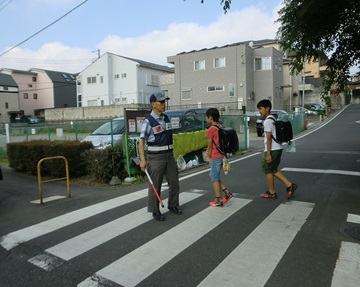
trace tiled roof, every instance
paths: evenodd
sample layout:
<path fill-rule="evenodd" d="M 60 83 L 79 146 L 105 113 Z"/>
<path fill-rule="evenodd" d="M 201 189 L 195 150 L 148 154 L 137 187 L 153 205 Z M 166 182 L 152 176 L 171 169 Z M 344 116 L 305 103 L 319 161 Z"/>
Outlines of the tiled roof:
<path fill-rule="evenodd" d="M 11 75 L 7 75 L 7 74 L 0 73 L 0 86 L 14 87 L 18 87 L 17 83 L 16 83 Z"/>

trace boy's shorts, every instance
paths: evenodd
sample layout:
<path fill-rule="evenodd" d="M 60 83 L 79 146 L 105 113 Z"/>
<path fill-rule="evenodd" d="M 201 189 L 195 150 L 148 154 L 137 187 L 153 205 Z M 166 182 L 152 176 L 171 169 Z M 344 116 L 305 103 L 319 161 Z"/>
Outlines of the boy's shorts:
<path fill-rule="evenodd" d="M 267 152 L 264 152 L 264 154 L 261 166 L 262 166 L 262 171 L 266 174 L 272 173 L 273 174 L 277 172 L 278 172 L 278 167 L 281 161 L 282 149 L 278 150 L 275 150 L 271 151 L 272 162 L 271 163 L 267 163 L 266 160 L 266 156 Z"/>
<path fill-rule="evenodd" d="M 221 158 L 217 159 L 211 160 L 211 164 L 210 175 L 212 179 L 212 182 L 221 180 L 220 179 L 220 172 L 222 168 L 223 162 L 223 158 Z"/>

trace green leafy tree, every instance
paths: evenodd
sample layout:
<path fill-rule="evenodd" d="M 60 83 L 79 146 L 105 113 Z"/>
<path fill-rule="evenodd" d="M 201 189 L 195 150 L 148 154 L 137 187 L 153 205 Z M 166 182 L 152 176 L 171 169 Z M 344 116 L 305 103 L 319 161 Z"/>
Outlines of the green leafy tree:
<path fill-rule="evenodd" d="M 284 51 L 293 51 L 295 55 L 292 64 L 292 72 L 301 72 L 305 61 L 316 60 L 327 60 L 327 69 L 324 76 L 324 87 L 325 93 L 331 90 L 335 84 L 338 92 L 343 91 L 347 85 L 350 74 L 351 67 L 360 65 L 360 0 L 283 0 L 284 7 L 279 11 L 279 17 L 277 21 L 280 25 L 277 35 Z M 225 13 L 230 9 L 231 4 L 231 0 L 221 0 L 220 3 Z M 200 1 L 204 4 L 204 0 Z"/>
<path fill-rule="evenodd" d="M 324 86 L 325 92 L 329 91 L 335 85 L 338 87 L 337 91 L 343 91 L 347 85 L 351 66 L 360 65 L 360 0 L 354 0 L 283 0 L 284 7 L 279 12 L 279 18 L 277 21 L 280 25 L 277 35 L 282 45 L 283 50 L 287 51 L 291 50 L 296 54 L 292 63 L 293 70 L 300 72 L 303 68 L 303 62 L 311 60 L 319 60 L 328 59 L 327 64 L 327 69 L 324 76 Z"/>

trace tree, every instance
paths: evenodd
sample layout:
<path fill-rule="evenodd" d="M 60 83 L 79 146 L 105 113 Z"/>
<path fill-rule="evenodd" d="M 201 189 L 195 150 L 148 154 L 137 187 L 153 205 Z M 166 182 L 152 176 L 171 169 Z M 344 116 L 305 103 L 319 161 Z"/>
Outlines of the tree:
<path fill-rule="evenodd" d="M 327 64 L 327 69 L 324 76 L 324 87 L 325 93 L 331 90 L 335 84 L 337 87 L 337 92 L 343 91 L 347 85 L 350 74 L 350 68 L 358 65 L 360 73 L 360 0 L 283 0 L 284 7 L 279 10 L 279 17 L 277 21 L 280 25 L 277 35 L 284 51 L 290 51 L 294 52 L 295 56 L 291 64 L 293 72 L 301 73 L 305 61 L 328 59 Z M 230 9 L 231 4 L 231 0 L 221 0 L 221 4 L 225 13 Z"/>
<path fill-rule="evenodd" d="M 358 36 L 360 31 L 360 0 L 355 0 L 284 0 L 284 6 L 279 12 L 279 19 L 280 27 L 277 34 L 283 49 L 287 51 L 291 50 L 296 54 L 292 63 L 293 70 L 300 72 L 303 68 L 304 61 L 328 59 L 327 64 L 327 69 L 324 76 L 324 86 L 325 92 L 330 91 L 333 85 L 337 85 L 337 92 L 343 91 L 347 85 L 350 74 L 350 68 L 355 65 L 360 65 L 360 37 Z"/>

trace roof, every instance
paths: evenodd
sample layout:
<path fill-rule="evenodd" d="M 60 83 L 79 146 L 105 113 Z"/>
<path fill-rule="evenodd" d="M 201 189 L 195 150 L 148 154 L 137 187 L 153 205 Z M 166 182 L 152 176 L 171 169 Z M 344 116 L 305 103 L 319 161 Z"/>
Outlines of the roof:
<path fill-rule="evenodd" d="M 174 69 L 164 65 L 160 65 L 145 61 L 128 57 L 120 56 L 120 57 L 136 62 L 140 64 L 140 66 L 141 66 L 153 69 L 164 71 L 172 73 L 174 72 Z"/>
<path fill-rule="evenodd" d="M 14 87 L 18 87 L 17 83 L 16 83 L 11 75 L 7 75 L 7 74 L 0 73 L 0 86 Z"/>
<path fill-rule="evenodd" d="M 77 74 L 73 74 L 68 72 L 64 72 L 48 70 L 40 69 L 31 69 L 33 70 L 42 71 L 46 73 L 52 81 L 53 82 L 74 83 L 73 84 L 77 83 L 76 82 L 76 78 Z"/>
<path fill-rule="evenodd" d="M 229 47 L 244 45 L 249 45 L 251 41 L 255 47 L 257 46 L 261 46 L 266 44 L 270 44 L 277 43 L 278 41 L 274 39 L 264 39 L 262 40 L 250 40 L 228 44 L 221 46 L 215 46 L 211 48 L 203 48 L 199 50 L 193 50 L 188 52 L 184 52 L 186 51 L 176 54 L 178 55 L 192 53 L 196 52 L 200 52 L 208 50 L 219 49 Z"/>
<path fill-rule="evenodd" d="M 142 60 L 137 59 L 123 56 L 108 52 L 104 53 L 107 54 L 111 54 L 115 56 L 119 57 L 135 62 L 139 64 L 140 66 L 149 68 L 166 72 L 173 73 L 175 69 L 164 65 L 161 65 L 149 62 Z"/>

